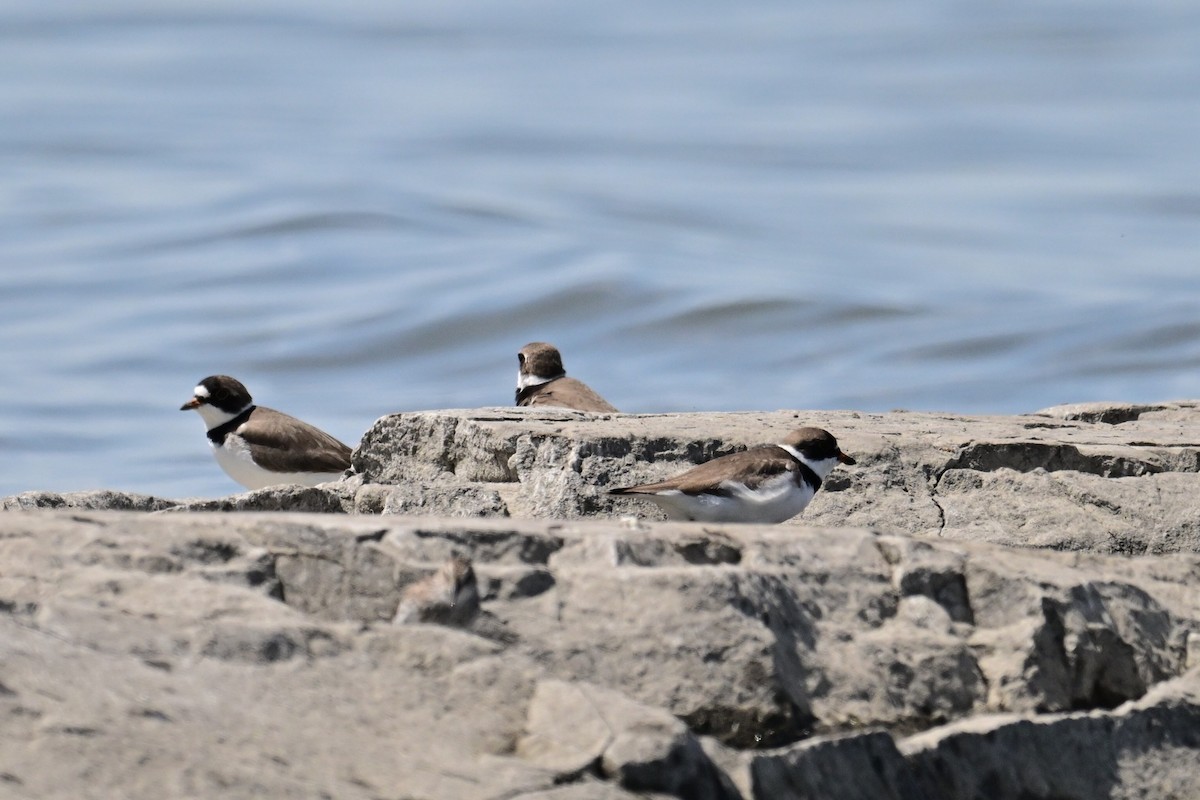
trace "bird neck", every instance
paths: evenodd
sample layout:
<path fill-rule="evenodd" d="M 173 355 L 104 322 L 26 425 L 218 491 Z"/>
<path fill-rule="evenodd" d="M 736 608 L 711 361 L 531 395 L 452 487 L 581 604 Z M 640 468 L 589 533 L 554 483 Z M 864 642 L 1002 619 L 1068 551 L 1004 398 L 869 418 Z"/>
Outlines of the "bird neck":
<path fill-rule="evenodd" d="M 833 463 L 837 459 L 827 459 L 819 461 L 812 461 L 794 447 L 787 445 L 781 444 L 777 446 L 786 452 L 798 465 L 801 473 L 807 482 L 814 487 L 814 491 L 820 488 L 824 478 L 833 467 Z"/>
<path fill-rule="evenodd" d="M 207 437 L 215 444 L 222 444 L 228 434 L 233 432 L 247 420 L 257 406 L 251 404 L 235 415 L 231 415 L 227 412 L 219 412 L 226 419 L 207 431 Z"/>
<path fill-rule="evenodd" d="M 527 399 L 533 395 L 540 387 L 560 378 L 565 376 L 565 373 L 549 378 L 524 375 L 519 375 L 518 384 L 516 391 L 516 404 L 520 405 Z"/>

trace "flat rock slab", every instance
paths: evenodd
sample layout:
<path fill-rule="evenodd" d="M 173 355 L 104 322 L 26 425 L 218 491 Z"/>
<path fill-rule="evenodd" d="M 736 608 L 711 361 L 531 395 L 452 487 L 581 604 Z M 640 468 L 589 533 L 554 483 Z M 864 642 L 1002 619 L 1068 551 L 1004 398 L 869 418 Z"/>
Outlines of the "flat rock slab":
<path fill-rule="evenodd" d="M 859 528 L 624 523 L 589 520 L 443 519 L 337 514 L 111 512 L 71 509 L 0 513 L 0 738 L 0 793 L 17 798 L 125 797 L 554 798 L 614 797 L 748 798 L 1195 797 L 1200 645 L 1200 555 L 1126 557 L 1007 548 L 984 542 L 922 540 Z M 466 629 L 390 622 L 404 588 L 432 573 L 452 554 L 472 560 L 483 610 Z M 1073 783 L 1060 774 L 1075 768 L 1089 773 Z"/>
<path fill-rule="evenodd" d="M 606 415 L 512 408 L 399 414 L 379 419 L 355 450 L 352 475 L 321 487 L 278 487 L 211 500 L 176 500 L 117 492 L 27 493 L 0 500 L 0 705 L 0 795 L 17 798 L 142 797 L 387 798 L 772 798 L 1190 798 L 1200 796 L 1200 503 L 1200 407 L 1197 403 L 1064 405 L 1025 416 L 977 417 L 925 413 L 781 412 L 732 414 Z M 608 487 L 659 479 L 716 456 L 773 440 L 800 424 L 827 427 L 859 464 L 835 471 L 801 518 L 773 527 L 660 523 L 656 507 L 604 495 Z M 455 626 L 392 623 L 404 589 L 434 574 L 453 556 L 471 560 L 482 608 Z"/>
<path fill-rule="evenodd" d="M 399 510 L 419 486 L 431 499 L 419 511 L 454 515 L 565 518 L 632 515 L 662 520 L 662 513 L 649 503 L 604 495 L 607 488 L 662 479 L 713 457 L 778 439 L 795 427 L 812 424 L 830 430 L 859 464 L 835 470 L 805 513 L 791 523 L 861 526 L 885 531 L 1058 549 L 1130 554 L 1200 552 L 1200 406 L 1192 402 L 1152 406 L 1106 405 L 1064 406 L 1029 415 L 991 417 L 920 413 L 795 412 L 605 415 L 525 409 L 491 409 L 400 414 L 381 418 L 365 435 L 353 458 L 354 479 L 366 496 L 396 485 Z M 347 503 L 347 510 L 366 510 L 370 503 Z"/>
<path fill-rule="evenodd" d="M 778 439 L 796 426 L 815 425 L 829 429 L 859 464 L 835 469 L 804 514 L 786 524 L 849 526 L 957 540 L 989 541 L 1014 546 L 1133 555 L 1200 551 L 1200 404 L 1183 402 L 1145 406 L 1097 403 L 1055 407 L 1028 415 L 991 417 L 922 413 L 797 412 L 634 415 L 514 408 L 419 412 L 384 416 L 367 431 L 353 456 L 353 470 L 345 479 L 318 487 L 281 486 L 209 500 L 173 500 L 108 491 L 67 493 L 29 492 L 0 500 L 3 509 L 68 508 L 161 511 L 301 511 L 329 513 L 573 519 L 589 517 L 663 519 L 662 512 L 648 502 L 605 495 L 607 488 L 663 479 L 711 458 Z"/>

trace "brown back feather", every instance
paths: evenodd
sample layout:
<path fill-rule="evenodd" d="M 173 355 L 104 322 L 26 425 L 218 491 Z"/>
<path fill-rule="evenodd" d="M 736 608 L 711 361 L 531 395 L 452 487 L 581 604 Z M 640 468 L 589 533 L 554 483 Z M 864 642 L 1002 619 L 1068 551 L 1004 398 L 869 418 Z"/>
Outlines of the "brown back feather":
<path fill-rule="evenodd" d="M 729 472 L 736 471 L 740 473 L 739 478 L 748 488 L 752 489 L 786 472 L 791 472 L 799 479 L 799 465 L 787 452 L 774 445 L 762 445 L 711 460 L 664 481 L 610 490 L 612 494 L 652 494 L 673 489 L 692 495 L 717 489 L 720 482 Z"/>
<path fill-rule="evenodd" d="M 519 405 L 568 408 L 581 411 L 614 413 L 618 410 L 606 401 L 597 393 L 585 384 L 571 377 L 564 377 L 536 387 L 531 387 L 534 391 Z"/>
<path fill-rule="evenodd" d="M 285 472 L 314 471 L 325 472 L 338 472 L 350 467 L 351 448 L 330 435 L 311 425 L 270 408 L 258 406 L 256 410 L 260 418 L 254 420 L 255 425 L 239 434 L 245 440 L 256 459 L 269 460 L 274 471 Z M 301 448 L 302 434 L 316 440 L 318 446 Z M 276 424 L 285 419 L 290 423 L 287 427 Z"/>

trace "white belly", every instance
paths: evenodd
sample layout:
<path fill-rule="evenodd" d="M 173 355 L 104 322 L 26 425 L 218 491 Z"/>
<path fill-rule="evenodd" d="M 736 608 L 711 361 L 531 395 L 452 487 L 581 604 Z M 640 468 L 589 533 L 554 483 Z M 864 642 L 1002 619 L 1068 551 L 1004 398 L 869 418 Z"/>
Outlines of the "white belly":
<path fill-rule="evenodd" d="M 700 494 L 688 495 L 676 490 L 652 495 L 643 495 L 664 509 L 670 518 L 709 522 L 731 522 L 773 524 L 783 522 L 801 513 L 815 495 L 815 491 L 806 484 L 798 485 L 790 473 L 763 484 L 757 490 L 749 490 L 743 484 L 727 481 L 721 486 L 730 493 L 724 496 Z"/>
<path fill-rule="evenodd" d="M 259 489 L 278 485 L 297 484 L 311 486 L 340 479 L 343 473 L 275 472 L 264 469 L 254 462 L 248 447 L 242 439 L 235 435 L 228 435 L 223 446 L 213 445 L 213 452 L 218 463 L 229 476 L 247 489 Z"/>

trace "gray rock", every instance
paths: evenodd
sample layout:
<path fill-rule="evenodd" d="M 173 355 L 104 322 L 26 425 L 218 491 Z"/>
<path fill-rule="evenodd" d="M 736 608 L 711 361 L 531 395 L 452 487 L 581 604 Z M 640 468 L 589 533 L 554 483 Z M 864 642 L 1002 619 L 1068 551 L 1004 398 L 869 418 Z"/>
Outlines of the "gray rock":
<path fill-rule="evenodd" d="M 556 774 L 559 780 L 572 780 L 598 767 L 600 775 L 629 790 L 660 792 L 672 796 L 702 800 L 741 800 L 741 794 L 713 763 L 698 742 L 680 721 L 665 711 L 640 705 L 615 691 L 589 685 L 550 680 L 540 682 L 530 703 L 526 733 L 517 744 L 517 755 Z"/>
<path fill-rule="evenodd" d="M 1200 750 L 1200 677 L 1194 672 L 1117 711 L 1046 715 L 1034 718 L 1000 713 L 954 723 L 898 741 L 884 731 L 817 738 L 785 748 L 754 754 L 749 758 L 753 797 L 777 800 L 889 800 L 940 800 L 1052 798 L 1187 798 L 1197 796 L 1200 785 L 1194 762 Z"/>
<path fill-rule="evenodd" d="M 422 514 L 449 517 L 502 517 L 509 516 L 506 505 L 498 492 L 472 485 L 460 485 L 414 484 L 406 483 L 392 487 L 384 494 L 380 514 Z"/>
<path fill-rule="evenodd" d="M 516 745 L 516 754 L 531 763 L 555 773 L 560 781 L 573 779 L 592 770 L 613 740 L 614 732 L 611 722 L 606 718 L 604 703 L 616 695 L 624 705 L 636 705 L 615 693 L 595 687 L 558 681 L 540 681 L 537 686 L 529 706 L 525 732 Z M 673 723 L 678 721 L 667 715 Z"/>
<path fill-rule="evenodd" d="M 873 527 L 880 530 L 1058 549 L 1130 554 L 1200 551 L 1200 515 L 1191 499 L 1200 493 L 1200 448 L 1189 431 L 1200 422 L 1198 404 L 1178 403 L 1152 406 L 1096 406 L 1083 410 L 1050 409 L 1030 416 L 977 417 L 916 413 L 797 412 L 594 416 L 532 409 L 496 409 L 413 413 L 383 417 L 368 431 L 354 457 L 354 469 L 364 485 L 395 485 L 430 495 L 430 510 L 444 513 L 559 518 L 635 515 L 660 520 L 658 510 L 604 495 L 607 487 L 659 479 L 716 456 L 772 440 L 801 423 L 827 427 L 859 462 L 856 467 L 836 469 L 804 515 L 790 522 Z M 422 510 L 418 499 L 404 509 Z"/>
<path fill-rule="evenodd" d="M 93 510 L 103 509 L 108 510 L 157 511 L 175 506 L 178 502 L 148 495 L 107 490 L 96 490 L 65 493 L 38 491 L 30 491 L 0 499 L 0 510 L 20 510 L 70 508 Z"/>
<path fill-rule="evenodd" d="M 1060 405 L 1041 410 L 1036 414 L 1063 420 L 1074 420 L 1092 423 L 1119 424 L 1137 420 L 1144 415 L 1166 416 L 1162 412 L 1170 412 L 1183 410 L 1194 411 L 1197 405 L 1190 403 L 1157 404 L 1108 403 L 1099 402 Z"/>
<path fill-rule="evenodd" d="M 991 691 L 991 703 L 1005 710 L 1061 711 L 1076 708 L 1109 708 L 1142 696 L 1148 687 L 1186 670 L 1186 643 L 1192 628 L 1173 618 L 1171 610 L 1136 586 L 1124 581 L 1098 580 L 1062 585 L 1035 595 L 1016 589 L 988 566 L 971 567 L 969 578 L 973 596 L 986 600 L 1000 595 L 1008 599 L 1004 607 L 985 601 L 985 614 L 970 641 L 986 654 L 980 661 Z M 1005 640 L 1007 647 L 995 646 Z"/>
<path fill-rule="evenodd" d="M 821 737 L 783 749 L 755 755 L 751 760 L 752 797 L 779 800 L 821 799 L 836 800 L 932 800 L 940 795 L 924 793 L 890 735 L 882 731 L 837 737 Z"/>
<path fill-rule="evenodd" d="M 635 794 L 623 790 L 610 783 L 604 783 L 595 779 L 584 778 L 578 782 L 548 790 L 519 795 L 521 800 L 652 800 L 669 796 L 664 794 L 639 792 Z"/>
<path fill-rule="evenodd" d="M 216 499 L 184 501 L 163 510 L 170 512 L 194 511 L 287 511 L 317 513 L 344 513 L 353 510 L 354 496 L 350 487 L 337 482 L 313 487 L 294 485 L 273 486 Z"/>
<path fill-rule="evenodd" d="M 1183 798 L 1199 796 L 1200 782 L 1195 766 L 1200 749 L 1200 677 L 1194 672 L 1136 703 L 1130 703 L 1113 712 L 1048 715 L 1036 718 L 991 717 L 963 722 L 911 737 L 901 743 L 901 749 L 926 798 L 1020 798 L 1035 797 L 1124 798 Z"/>
<path fill-rule="evenodd" d="M 214 500 L 177 503 L 182 510 L 268 510 L 480 517 L 563 518 L 639 516 L 651 520 L 663 518 L 657 508 L 604 494 L 607 487 L 659 479 L 716 456 L 772 440 L 803 423 L 830 428 L 859 465 L 835 470 L 804 514 L 786 525 L 814 524 L 865 527 L 883 531 L 1053 549 L 1134 555 L 1200 551 L 1200 514 L 1193 499 L 1200 493 L 1200 446 L 1191 433 L 1200 422 L 1200 403 L 1179 402 L 1150 405 L 1088 404 L 1050 408 L 1032 415 L 997 417 L 918 413 L 793 412 L 631 415 L 592 415 L 564 410 L 507 408 L 408 413 L 383 417 L 372 426 L 353 455 L 353 475 L 316 489 L 281 487 Z M 163 508 L 172 503 L 110 492 L 84 497 L 34 493 L 5 499 L 3 507 Z"/>
<path fill-rule="evenodd" d="M 472 635 L 434 626 L 365 628 L 360 622 L 322 620 L 273 598 L 259 587 L 211 580 L 206 572 L 224 557 L 228 566 L 259 547 L 245 535 L 250 530 L 275 553 L 287 552 L 281 541 L 304 542 L 307 515 L 272 524 L 266 515 L 138 515 L 72 511 L 5 514 L 0 549 L 6 569 L 0 579 L 0 625 L 5 643 L 0 709 L 6 720 L 4 794 L 42 798 L 309 797 L 369 798 L 383 796 L 487 799 L 503 792 L 553 790 L 551 776 L 503 754 L 520 729 L 536 669 L 516 655 L 496 661 L 497 645 Z"/>
<path fill-rule="evenodd" d="M 983 543 L 921 540 L 858 529 L 415 518 L 276 513 L 158 514 L 70 510 L 11 511 L 0 517 L 0 620 L 6 645 L 0 704 L 7 725 L 5 781 L 30 797 L 306 796 L 455 798 L 660 796 L 685 798 L 908 797 L 914 785 L 930 799 L 1034 797 L 1047 785 L 1063 796 L 1188 797 L 1198 751 L 1195 655 L 1200 651 L 1200 556 L 1120 557 L 1014 549 Z M 483 610 L 470 629 L 388 624 L 407 588 L 455 554 L 473 562 Z M 1073 780 L 1061 774 L 1064 762 L 1095 774 Z"/>
<path fill-rule="evenodd" d="M 1200 632 L 1197 404 L 1057 408 L 1020 418 L 827 412 L 593 417 L 512 409 L 401 415 L 379 420 L 355 455 L 356 476 L 317 488 L 281 487 L 210 501 L 170 501 L 118 493 L 29 493 L 4 500 L 0 523 L 0 619 L 5 647 L 0 693 L 7 742 L 0 786 L 15 797 L 514 798 L 968 798 L 1190 798 L 1200 795 L 1194 764 L 1200 752 Z M 860 465 L 835 471 L 802 518 L 776 527 L 702 525 L 614 519 L 632 510 L 601 494 L 604 486 L 659 478 L 700 460 L 765 440 L 802 422 L 829 428 Z M 476 580 L 470 618 L 443 625 L 390 625 L 404 597 L 453 557 L 471 561 Z M 461 514 L 457 520 L 383 512 Z M 101 511 L 114 506 L 172 514 Z"/>

